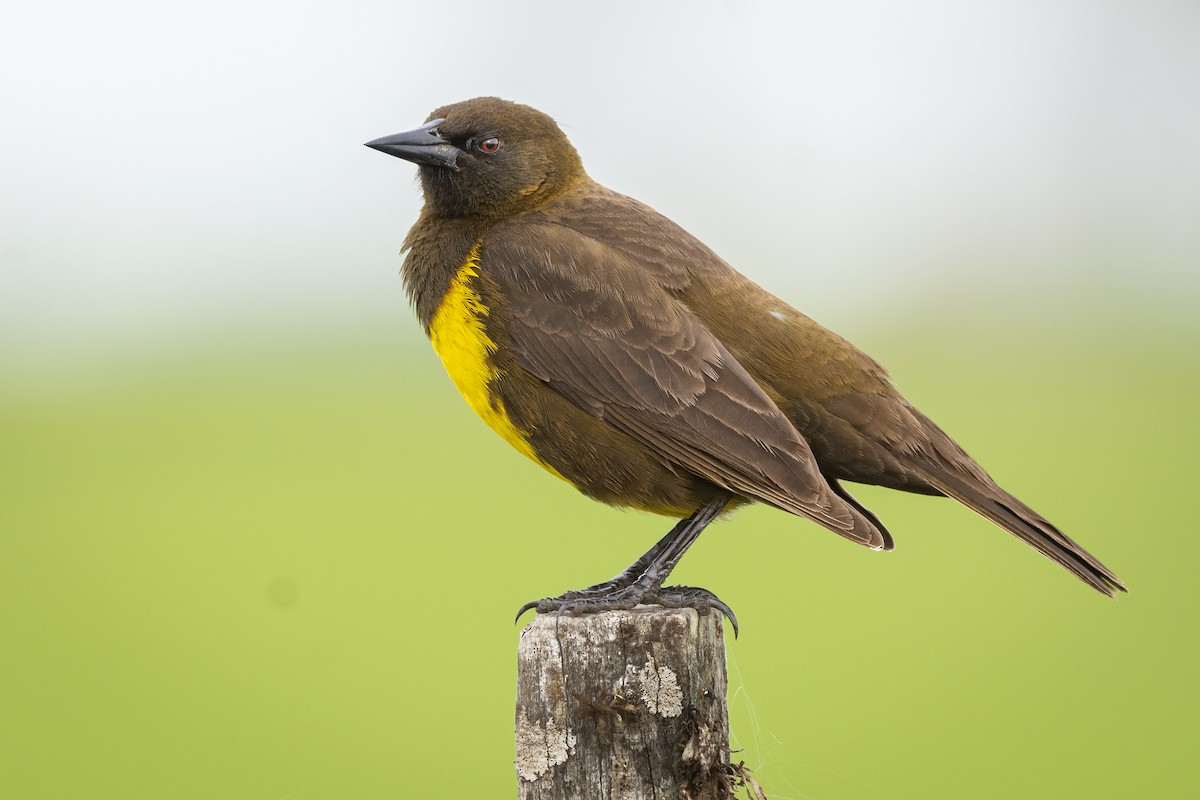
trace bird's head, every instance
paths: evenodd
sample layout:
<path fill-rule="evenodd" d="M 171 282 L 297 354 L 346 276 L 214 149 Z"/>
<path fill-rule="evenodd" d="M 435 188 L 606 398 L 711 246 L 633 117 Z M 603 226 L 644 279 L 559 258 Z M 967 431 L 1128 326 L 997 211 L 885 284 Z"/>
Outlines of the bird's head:
<path fill-rule="evenodd" d="M 536 109 L 493 97 L 483 97 L 441 107 L 432 112 L 424 125 L 414 130 L 373 140 L 365 145 L 418 164 L 426 202 L 434 212 L 447 216 L 479 215 L 501 217 L 534 207 L 586 178 L 579 156 L 553 119 Z"/>

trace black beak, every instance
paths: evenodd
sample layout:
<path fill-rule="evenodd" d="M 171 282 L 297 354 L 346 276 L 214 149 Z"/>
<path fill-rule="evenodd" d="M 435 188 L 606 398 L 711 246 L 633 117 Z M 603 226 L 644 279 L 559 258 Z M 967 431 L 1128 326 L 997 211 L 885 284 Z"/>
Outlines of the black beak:
<path fill-rule="evenodd" d="M 406 132 L 383 137 L 365 143 L 366 146 L 417 164 L 446 167 L 457 170 L 456 159 L 461 151 L 442 137 L 437 131 L 437 127 L 444 122 L 444 119 L 435 119 L 416 129 Z"/>

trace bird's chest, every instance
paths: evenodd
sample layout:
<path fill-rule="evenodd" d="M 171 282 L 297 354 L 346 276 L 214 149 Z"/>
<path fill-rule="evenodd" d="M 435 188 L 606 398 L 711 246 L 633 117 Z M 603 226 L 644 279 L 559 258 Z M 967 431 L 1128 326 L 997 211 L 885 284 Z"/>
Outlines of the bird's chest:
<path fill-rule="evenodd" d="M 494 359 L 498 346 L 489 333 L 487 323 L 491 311 L 480 294 L 477 285 L 479 273 L 479 248 L 475 246 L 455 273 L 431 321 L 429 332 L 432 344 L 451 379 L 473 410 L 496 432 L 518 451 L 549 469 L 534 452 L 525 435 L 510 419 L 506 412 L 502 398 L 494 392 L 494 382 L 499 374 Z"/>

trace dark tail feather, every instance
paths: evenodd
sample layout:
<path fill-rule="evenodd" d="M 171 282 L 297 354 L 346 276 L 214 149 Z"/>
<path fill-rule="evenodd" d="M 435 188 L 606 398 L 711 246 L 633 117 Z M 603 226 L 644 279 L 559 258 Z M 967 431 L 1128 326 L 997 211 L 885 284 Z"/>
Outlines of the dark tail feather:
<path fill-rule="evenodd" d="M 957 500 L 1033 547 L 1103 594 L 1112 597 L 1119 591 L 1128 591 L 1119 578 L 1093 556 L 1033 510 L 993 483 L 978 485 L 972 479 L 937 473 L 928 477 L 929 482 L 948 496 Z"/>

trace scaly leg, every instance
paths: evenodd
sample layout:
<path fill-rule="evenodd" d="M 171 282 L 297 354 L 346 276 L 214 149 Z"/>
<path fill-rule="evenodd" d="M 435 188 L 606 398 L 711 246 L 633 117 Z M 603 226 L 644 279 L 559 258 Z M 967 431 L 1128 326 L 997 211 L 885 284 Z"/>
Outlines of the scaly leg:
<path fill-rule="evenodd" d="M 679 523 L 634 563 L 612 579 L 583 589 L 568 591 L 556 597 L 532 601 L 523 605 L 517 614 L 517 618 L 533 607 L 541 614 L 553 612 L 576 615 L 630 609 L 642 603 L 672 607 L 715 608 L 728 617 L 737 635 L 736 617 L 728 606 L 708 590 L 682 586 L 662 587 L 663 583 L 687 550 L 707 525 L 715 519 L 728 503 L 729 497 L 710 502 Z"/>

